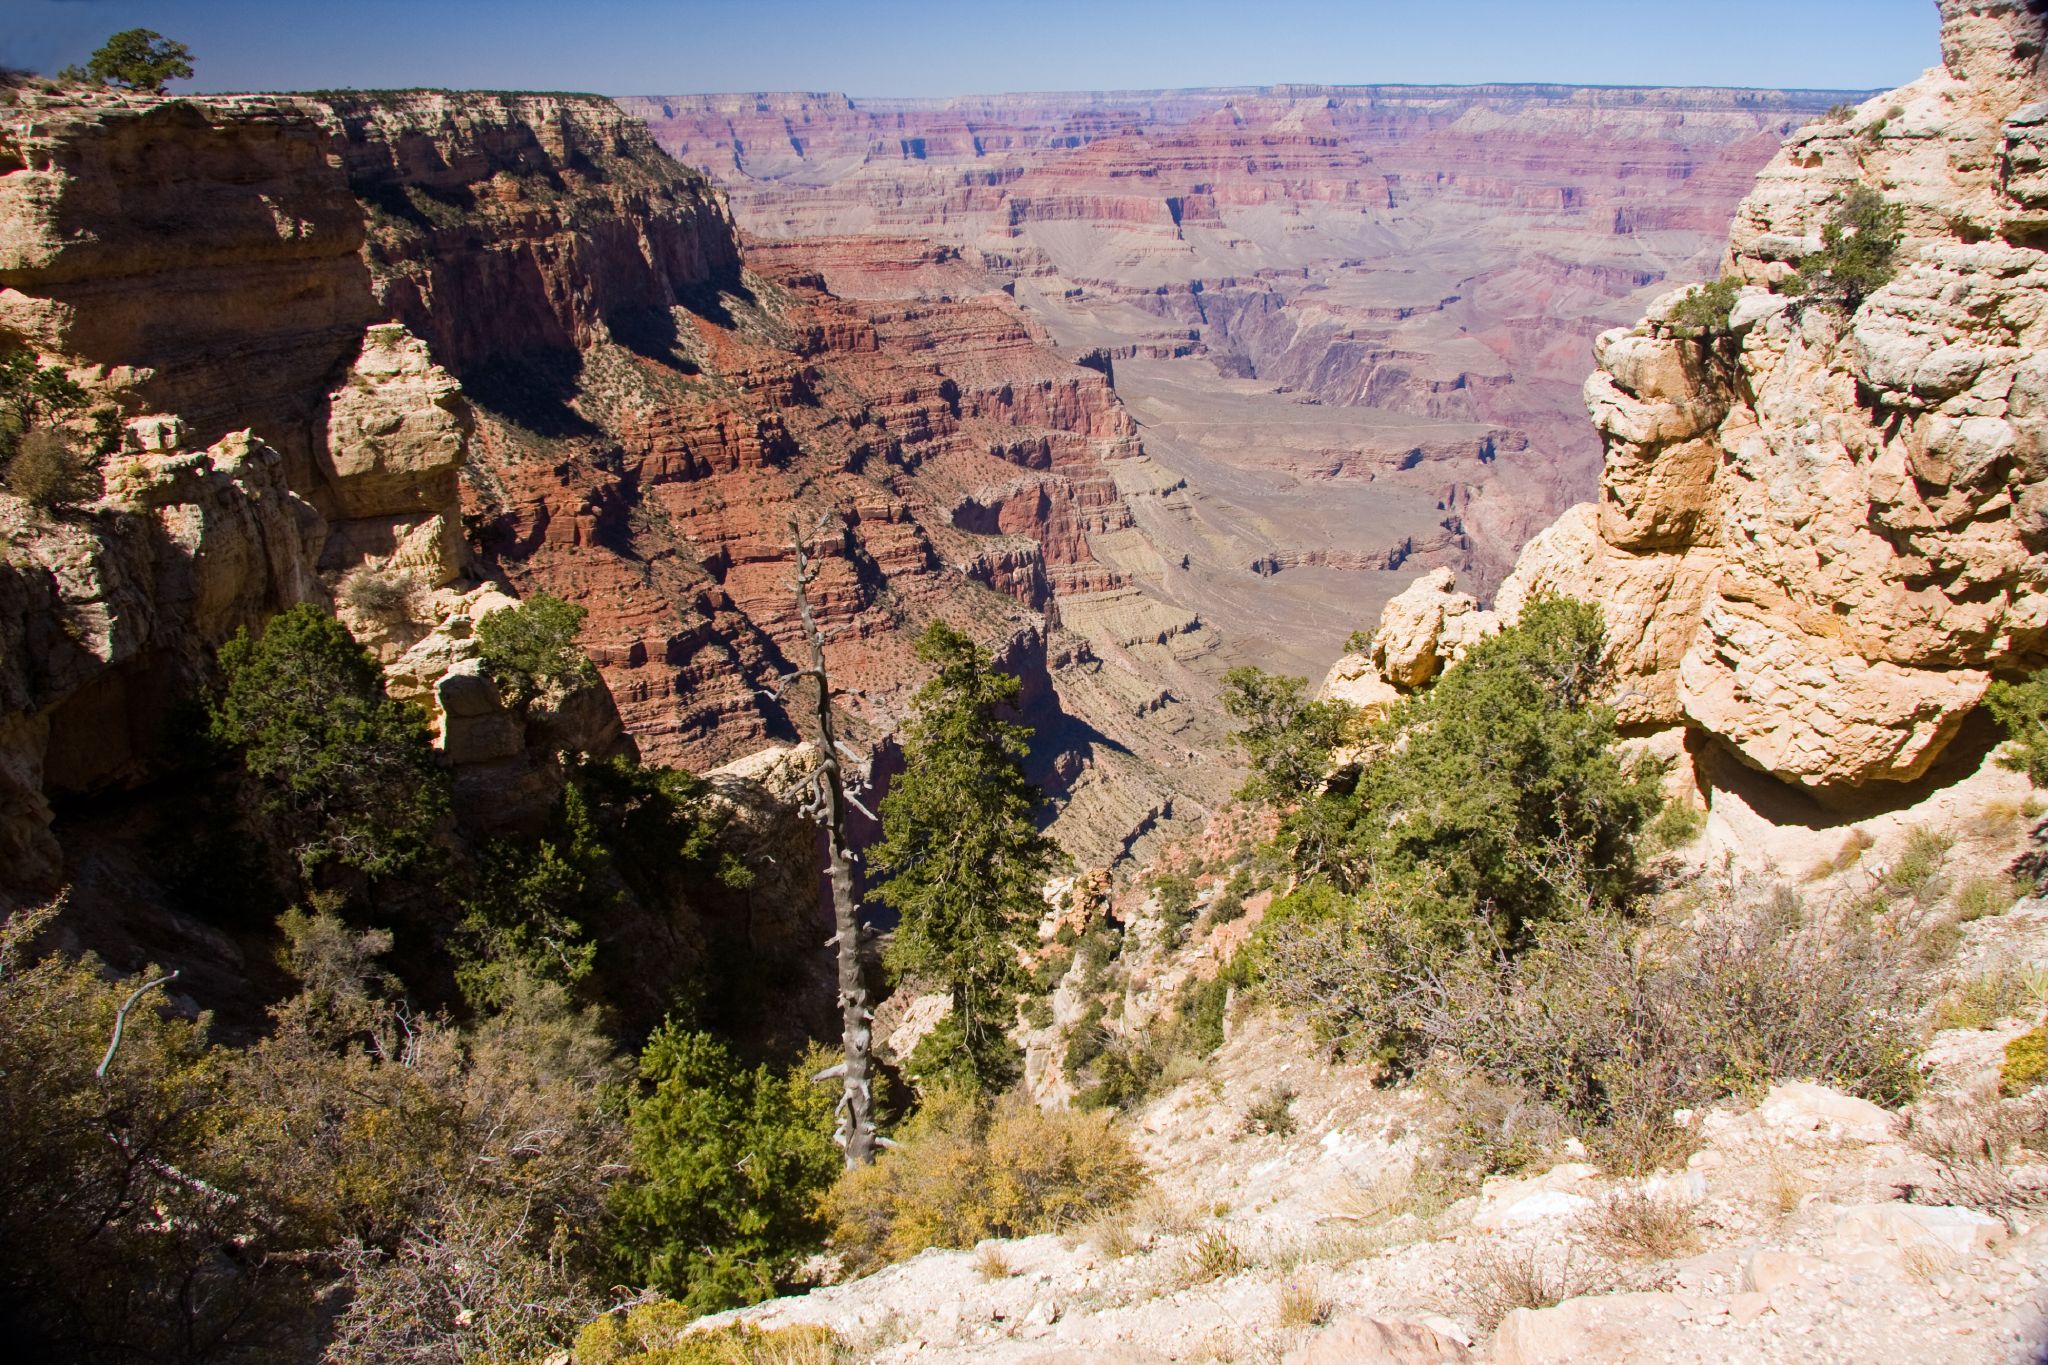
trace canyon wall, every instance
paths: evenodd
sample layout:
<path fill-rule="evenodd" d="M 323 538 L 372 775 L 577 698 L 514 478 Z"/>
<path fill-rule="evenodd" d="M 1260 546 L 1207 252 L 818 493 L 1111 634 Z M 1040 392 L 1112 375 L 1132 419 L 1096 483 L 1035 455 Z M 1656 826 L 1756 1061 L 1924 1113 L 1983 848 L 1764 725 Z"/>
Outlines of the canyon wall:
<path fill-rule="evenodd" d="M 1136 437 L 1103 369 L 1058 356 L 996 278 L 919 243 L 859 255 L 863 268 L 921 281 L 914 301 L 843 300 L 826 287 L 833 244 L 798 253 L 765 247 L 746 264 L 722 197 L 655 147 L 642 125 L 597 97 L 404 94 L 179 100 L 25 87 L 10 91 L 0 142 L 0 329 L 64 368 L 131 425 L 102 502 L 53 519 L 8 498 L 6 803 L 11 846 L 40 883 L 59 875 L 49 803 L 150 779 L 155 711 L 192 692 L 222 639 L 301 599 L 330 603 L 385 662 L 399 691 L 428 705 L 451 753 L 511 810 L 543 796 L 502 713 L 444 704 L 442 681 L 474 654 L 467 627 L 514 591 L 550 590 L 590 608 L 583 643 L 606 679 L 605 713 L 649 761 L 705 769 L 802 734 L 773 687 L 801 646 L 790 590 L 792 523 L 822 542 L 825 572 L 812 590 L 856 740 L 885 750 L 920 676 L 911 643 L 934 616 L 961 623 L 1024 676 L 1039 773 L 1073 815 L 1062 824 L 1083 857 L 1111 857 L 1191 793 L 1219 797 L 1225 778 L 1202 760 L 1222 745 L 1179 661 L 1213 647 L 1197 621 L 1137 595 L 1092 546 L 1132 525 L 1106 463 L 1136 454 Z M 403 576 L 422 591 L 409 618 L 385 619 L 350 607 L 345 585 L 359 575 Z M 1118 627 L 1095 642 L 1062 626 L 1061 600 L 1078 594 Z"/>
<path fill-rule="evenodd" d="M 1096 551 L 1134 584 L 1212 624 L 1230 660 L 1316 673 L 1419 565 L 1447 565 L 1483 594 L 1499 582 L 1524 540 L 1595 487 L 1600 453 L 1577 399 L 1595 334 L 1637 315 L 1657 291 L 1710 273 L 1734 205 L 1787 133 L 1842 96 L 1828 92 L 1497 87 L 1288 87 L 886 101 L 823 95 L 665 96 L 623 101 L 666 147 L 722 184 L 748 234 L 789 244 L 829 241 L 826 282 L 843 297 L 914 298 L 920 279 L 852 259 L 862 241 L 889 258 L 909 236 L 954 252 L 954 273 L 923 278 L 940 291 L 975 266 L 1002 278 L 1066 356 L 1099 355 L 1144 435 L 1143 457 L 1112 464 L 1142 536 L 1100 538 Z"/>
<path fill-rule="evenodd" d="M 2048 92 L 2041 65 L 2048 19 L 2023 0 L 1943 0 L 1942 65 L 1920 80 L 1804 127 L 1787 141 L 1737 210 L 1722 273 L 1742 285 L 1728 313 L 1703 327 L 1674 313 L 1684 294 L 1661 297 L 1638 325 L 1602 334 L 1585 397 L 1605 451 L 1598 500 L 1574 508 L 1530 543 L 1498 596 L 1501 620 L 1539 591 L 1582 597 L 1605 607 L 1620 718 L 1640 732 L 1682 735 L 1828 803 L 1909 786 L 1935 773 L 1996 677 L 2020 677 L 2048 662 L 2048 366 L 2048 190 L 2042 179 Z M 1372 659 L 1347 663 L 1331 690 L 1366 698 L 1387 684 L 1416 685 L 1484 623 L 1445 580 L 1419 585 L 1383 622 Z M 1874 190 L 1904 215 L 1892 278 L 1852 307 L 1805 294 L 1795 275 L 1853 189 Z"/>

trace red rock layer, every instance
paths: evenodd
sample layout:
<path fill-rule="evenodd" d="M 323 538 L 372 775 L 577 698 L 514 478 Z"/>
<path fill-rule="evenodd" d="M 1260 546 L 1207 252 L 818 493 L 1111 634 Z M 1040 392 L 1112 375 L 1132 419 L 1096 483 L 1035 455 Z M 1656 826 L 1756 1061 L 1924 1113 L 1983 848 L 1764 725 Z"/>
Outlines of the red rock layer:
<path fill-rule="evenodd" d="M 1440 439 L 1359 429 L 1354 451 L 1280 456 L 1265 441 L 1245 441 L 1245 461 L 1307 477 L 1399 474 L 1409 453 L 1447 451 L 1461 477 L 1485 488 L 1465 565 L 1487 581 L 1503 572 L 1525 535 L 1592 489 L 1599 457 L 1578 396 L 1596 333 L 1638 312 L 1646 288 L 1708 273 L 1734 206 L 1787 131 L 1841 98 L 1839 92 L 1489 87 L 1293 87 L 856 102 L 839 95 L 667 96 L 622 100 L 678 158 L 706 169 L 728 192 L 747 232 L 810 239 L 854 233 L 931 238 L 1035 288 L 1030 302 L 1085 345 L 1262 380 L 1306 402 L 1397 413 L 1446 427 Z M 843 266 L 854 292 L 878 288 L 874 274 Z"/>
<path fill-rule="evenodd" d="M 929 617 L 953 618 L 1035 671 L 1034 693 L 1047 698 L 1043 635 L 1054 594 L 1118 585 L 1090 550 L 1089 536 L 1130 525 L 1102 459 L 1135 450 L 1135 433 L 1102 372 L 1060 359 L 991 277 L 924 243 L 749 246 L 745 263 L 720 199 L 607 103 L 567 99 L 413 96 L 333 106 L 346 131 L 351 182 L 373 211 L 369 257 L 383 305 L 430 341 L 481 407 L 468 504 L 479 549 L 525 588 L 552 590 L 591 609 L 583 634 L 645 756 L 697 766 L 728 759 L 797 729 L 769 684 L 802 654 L 791 590 L 791 523 L 821 535 L 825 558 L 811 592 L 836 680 L 867 695 L 848 704 L 877 733 L 889 728 L 918 676 L 910 641 Z M 841 299 L 827 281 L 848 270 L 865 281 L 914 280 L 917 299 Z"/>

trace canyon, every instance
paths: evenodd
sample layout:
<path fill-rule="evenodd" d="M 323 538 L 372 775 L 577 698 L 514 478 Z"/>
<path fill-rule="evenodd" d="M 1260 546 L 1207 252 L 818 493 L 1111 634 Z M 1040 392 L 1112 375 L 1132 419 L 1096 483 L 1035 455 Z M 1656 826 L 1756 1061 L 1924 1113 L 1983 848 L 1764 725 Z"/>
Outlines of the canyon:
<path fill-rule="evenodd" d="M 724 188 L 750 252 L 811 260 L 833 295 L 904 310 L 1001 290 L 1062 355 L 1102 369 L 1132 419 L 1136 440 L 1106 454 L 1105 469 L 1130 510 L 1130 525 L 1095 529 L 1093 554 L 1125 584 L 1202 621 L 1222 642 L 1205 664 L 1249 662 L 1315 677 L 1418 567 L 1448 566 L 1483 597 L 1498 585 L 1524 541 L 1596 486 L 1600 454 L 1579 394 L 1595 334 L 1635 317 L 1656 293 L 1712 274 L 1735 205 L 1786 134 L 1844 97 L 1839 92 L 1488 86 L 1282 87 L 897 100 L 808 93 L 623 98 L 668 150 Z M 1088 597 L 1069 597 L 1062 618 L 1087 633 Z"/>

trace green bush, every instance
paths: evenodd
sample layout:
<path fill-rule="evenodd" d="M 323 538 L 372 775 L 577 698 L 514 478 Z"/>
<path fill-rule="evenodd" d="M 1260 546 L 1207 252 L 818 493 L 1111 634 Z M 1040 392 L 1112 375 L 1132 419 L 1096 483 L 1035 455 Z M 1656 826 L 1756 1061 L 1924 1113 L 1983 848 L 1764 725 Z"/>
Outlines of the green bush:
<path fill-rule="evenodd" d="M 1668 323 L 1677 335 L 1693 338 L 1706 338 L 1728 334 L 1730 314 L 1739 296 L 1740 283 L 1731 279 L 1717 279 L 1694 287 L 1671 311 Z"/>
<path fill-rule="evenodd" d="M 2035 674 L 2023 682 L 1994 681 L 1986 693 L 1986 704 L 1993 718 L 2003 729 L 2010 743 L 1998 760 L 2001 766 L 2025 774 L 2035 786 L 2048 786 L 2048 671 Z"/>
<path fill-rule="evenodd" d="M 1356 712 L 1344 704 L 1310 700 L 1306 696 L 1307 679 L 1266 674 L 1254 667 L 1238 667 L 1226 673 L 1223 703 L 1228 714 L 1243 724 L 1234 737 L 1245 752 L 1251 771 L 1239 794 L 1240 799 L 1288 804 L 1313 794 L 1323 783 L 1329 752 L 1341 742 Z"/>
<path fill-rule="evenodd" d="M 1447 943 L 1496 934 L 1512 946 L 1546 918 L 1584 905 L 1620 906 L 1637 887 L 1641 831 L 1663 806 L 1658 764 L 1617 756 L 1614 711 L 1596 699 L 1607 681 L 1601 665 L 1603 626 L 1596 606 L 1546 596 L 1527 603 L 1517 624 L 1481 642 L 1428 691 L 1406 699 L 1365 733 L 1363 765 L 1351 789 L 1322 792 L 1283 820 L 1280 830 L 1304 876 L 1322 876 L 1347 893 L 1372 885 L 1376 897 L 1400 902 L 1408 928 Z"/>
<path fill-rule="evenodd" d="M 1866 298 L 1891 280 L 1896 272 L 1894 256 L 1903 238 L 1904 207 L 1888 202 L 1881 193 L 1863 184 L 1853 188 L 1822 227 L 1822 249 L 1799 260 L 1797 273 L 1785 282 L 1785 291 L 1803 300 L 1829 304 L 1853 313 Z"/>
<path fill-rule="evenodd" d="M 654 1287 L 699 1315 L 764 1299 L 786 1284 L 796 1262 L 821 1239 L 816 1202 L 842 1166 L 832 1135 L 833 1097 L 803 1066 L 781 1076 L 764 1067 L 742 1068 L 716 1038 L 670 1025 L 656 1032 L 640 1056 L 641 1090 L 632 1103 L 627 1121 L 632 1173 L 610 1200 L 610 1237 L 621 1275 L 631 1283 Z"/>
<path fill-rule="evenodd" d="M 212 735 L 239 752 L 262 813 L 280 823 L 304 873 L 310 878 L 329 862 L 374 876 L 387 876 L 415 866 L 429 851 L 437 826 L 449 809 L 448 782 L 434 757 L 424 718 L 417 708 L 388 699 L 380 666 L 336 620 L 309 604 L 300 604 L 271 619 L 259 638 L 242 631 L 219 651 L 224 686 L 211 708 Z"/>
<path fill-rule="evenodd" d="M 576 645 L 576 637 L 588 610 L 544 593 L 528 598 L 517 606 L 485 615 L 476 625 L 475 636 L 483 670 L 499 687 L 509 704 L 522 706 L 538 698 L 559 696 L 596 679 L 596 668 Z"/>
<path fill-rule="evenodd" d="M 875 1164 L 844 1173 L 823 1205 L 832 1226 L 831 1242 L 853 1273 L 862 1273 L 932 1247 L 968 1247 L 988 1237 L 1017 1237 L 1057 1230 L 1127 1205 L 1146 1185 L 1143 1164 L 1107 1114 L 1040 1110 L 1022 1097 L 1010 1096 L 989 1107 L 962 1092 L 938 1091 Z"/>

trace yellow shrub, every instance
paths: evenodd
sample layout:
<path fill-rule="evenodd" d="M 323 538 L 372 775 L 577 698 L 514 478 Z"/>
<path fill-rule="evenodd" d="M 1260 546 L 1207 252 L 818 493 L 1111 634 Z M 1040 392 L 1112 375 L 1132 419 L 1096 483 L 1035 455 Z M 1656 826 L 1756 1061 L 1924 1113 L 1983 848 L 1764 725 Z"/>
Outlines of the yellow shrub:
<path fill-rule="evenodd" d="M 1107 1112 L 1041 1111 L 1024 1099 L 1007 1099 L 988 1112 L 944 1094 L 935 1096 L 899 1143 L 869 1167 L 845 1174 L 825 1199 L 825 1214 L 832 1226 L 832 1241 L 854 1272 L 862 1272 L 932 1247 L 968 1247 L 988 1237 L 1015 1237 L 1055 1230 L 1127 1204 L 1146 1183 L 1142 1164 Z"/>
<path fill-rule="evenodd" d="M 745 1324 L 691 1332 L 691 1314 L 675 1301 L 661 1301 L 604 1316 L 586 1326 L 579 1335 L 574 1356 L 575 1365 L 831 1365 L 846 1358 L 845 1348 L 833 1332 L 821 1326 L 803 1325 L 764 1329 Z"/>
<path fill-rule="evenodd" d="M 2048 1020 L 2009 1042 L 2004 1049 L 2004 1061 L 2000 1075 L 2000 1091 L 2004 1096 L 2013 1097 L 2023 1094 L 2048 1079 Z"/>

